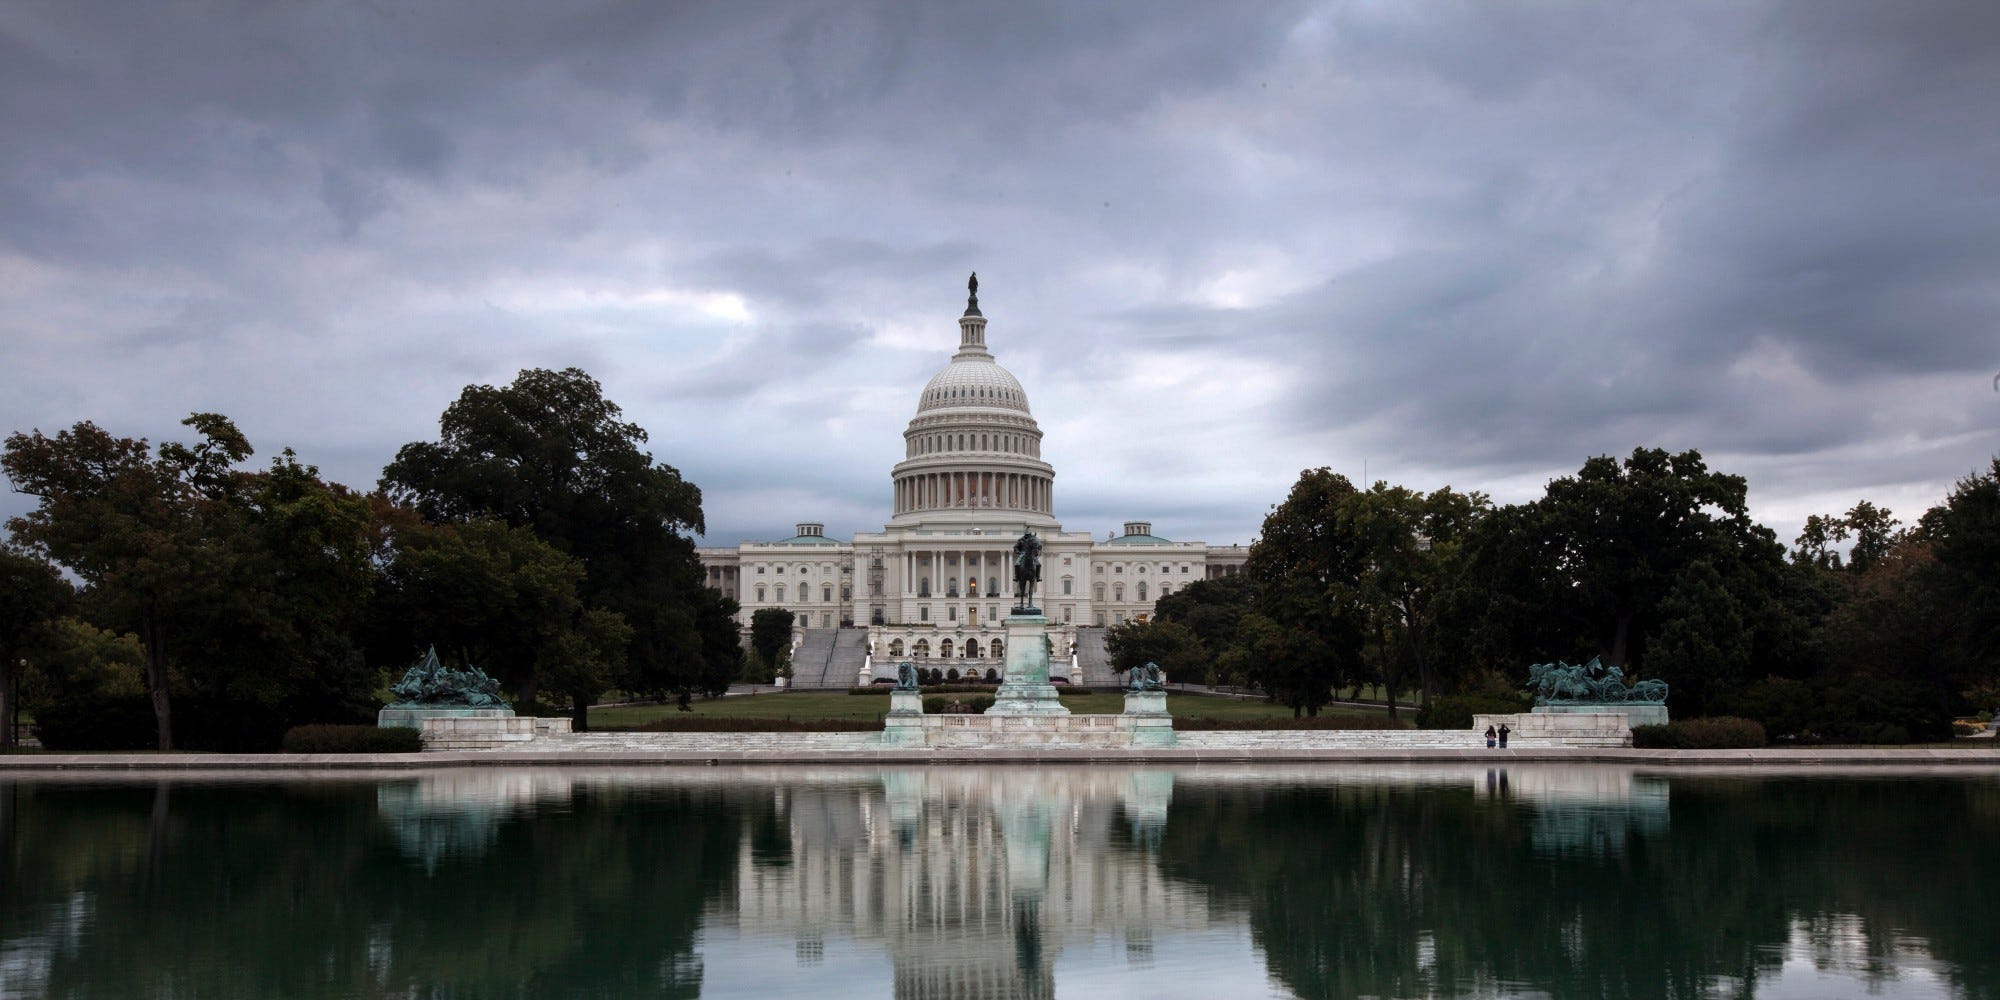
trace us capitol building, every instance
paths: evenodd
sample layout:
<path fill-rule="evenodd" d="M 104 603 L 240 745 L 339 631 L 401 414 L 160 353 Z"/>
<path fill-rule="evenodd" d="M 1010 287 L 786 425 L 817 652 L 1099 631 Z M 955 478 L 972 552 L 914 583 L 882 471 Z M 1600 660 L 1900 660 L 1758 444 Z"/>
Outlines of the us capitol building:
<path fill-rule="evenodd" d="M 857 533 L 851 542 L 826 537 L 821 522 L 800 522 L 789 539 L 698 549 L 710 585 L 738 600 L 746 629 L 757 609 L 783 607 L 795 613 L 794 683 L 847 686 L 868 660 L 913 659 L 922 665 L 997 672 L 1004 653 L 1004 618 L 1012 601 L 1011 548 L 1029 528 L 1044 541 L 1042 589 L 1038 594 L 1058 664 L 1101 647 L 1101 628 L 1151 617 L 1155 601 L 1197 580 L 1236 574 L 1247 558 L 1249 547 L 1173 541 L 1153 535 L 1150 522 L 1127 521 L 1122 534 L 1098 540 L 1089 532 L 1064 531 L 1054 514 L 1054 468 L 1042 458 L 1042 436 L 1021 383 L 989 352 L 975 275 L 959 326 L 958 352 L 925 385 L 904 435 L 905 458 L 891 470 L 893 515 L 881 531 Z"/>

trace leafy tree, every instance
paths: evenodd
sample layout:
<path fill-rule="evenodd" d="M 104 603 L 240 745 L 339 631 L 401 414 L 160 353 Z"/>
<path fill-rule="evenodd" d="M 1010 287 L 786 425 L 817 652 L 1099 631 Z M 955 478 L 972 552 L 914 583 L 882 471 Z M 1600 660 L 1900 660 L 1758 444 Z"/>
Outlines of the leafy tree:
<path fill-rule="evenodd" d="M 1712 565 L 1700 560 L 1684 571 L 1660 607 L 1660 617 L 1665 623 L 1653 641 L 1648 660 L 1648 675 L 1668 682 L 1673 699 L 1685 714 L 1704 715 L 1717 695 L 1748 680 L 1752 659 L 1752 633 L 1741 606 Z"/>
<path fill-rule="evenodd" d="M 1378 673 L 1386 689 L 1390 715 L 1395 715 L 1397 694 L 1412 671 L 1427 703 L 1436 690 L 1440 666 L 1438 628 L 1433 611 L 1457 571 L 1463 538 L 1491 507 L 1485 495 L 1459 493 L 1447 487 L 1428 494 L 1378 482 L 1366 492 L 1355 493 L 1340 501 L 1340 515 L 1362 558 L 1359 592 L 1377 652 Z"/>
<path fill-rule="evenodd" d="M 1246 573 L 1230 576 L 1195 581 L 1158 600 L 1155 606 L 1155 620 L 1179 623 L 1191 630 L 1201 643 L 1209 663 L 1216 664 L 1222 653 L 1235 644 L 1242 619 L 1255 609 L 1256 593 L 1254 582 Z M 1209 681 L 1216 684 L 1221 678 L 1210 676 Z"/>
<path fill-rule="evenodd" d="M 1553 481 L 1540 505 L 1560 543 L 1569 599 L 1575 601 L 1583 623 L 1593 634 L 1606 661 L 1621 665 L 1643 662 L 1639 642 L 1661 623 L 1660 604 L 1692 564 L 1705 560 L 1734 585 L 1746 563 L 1761 562 L 1774 567 L 1780 551 L 1769 530 L 1752 523 L 1746 509 L 1747 486 L 1743 478 L 1709 470 L 1695 450 L 1670 456 L 1665 450 L 1640 448 L 1622 463 L 1603 455 L 1587 461 L 1577 475 Z"/>
<path fill-rule="evenodd" d="M 1208 659 L 1202 643 L 1188 627 L 1172 621 L 1157 620 L 1150 622 L 1128 622 L 1109 629 L 1104 637 L 1112 669 L 1123 673 L 1150 662 L 1158 664 L 1169 678 L 1185 680 L 1206 676 Z"/>
<path fill-rule="evenodd" d="M 1836 547 L 1850 537 L 1851 531 L 1845 518 L 1815 514 L 1807 517 L 1795 542 L 1792 558 L 1795 563 L 1832 571 L 1842 567 L 1842 558 Z"/>
<path fill-rule="evenodd" d="M 588 730 L 588 709 L 606 690 L 618 683 L 625 661 L 625 648 L 631 637 L 631 630 L 618 613 L 601 609 L 585 609 L 573 626 L 559 631 L 543 650 L 538 674 L 546 689 L 565 696 L 570 703 L 573 730 Z"/>
<path fill-rule="evenodd" d="M 35 510 L 8 523 L 15 540 L 71 571 L 94 591 L 93 600 L 137 633 L 146 653 L 146 681 L 157 724 L 157 744 L 163 751 L 174 748 L 168 638 L 212 599 L 215 585 L 227 576 L 227 558 L 207 529 L 234 486 L 227 467 L 250 456 L 249 445 L 226 419 L 214 414 L 194 414 L 184 422 L 204 435 L 194 446 L 167 445 L 156 458 L 147 440 L 114 437 L 87 420 L 50 438 L 39 431 L 9 435 L 0 464 L 16 490 L 39 499 Z"/>
<path fill-rule="evenodd" d="M 55 567 L 43 560 L 0 543 L 0 746 L 12 747 L 17 744 L 15 720 L 20 705 L 21 665 L 33 654 L 49 644 L 58 619 L 75 603 L 74 591 Z"/>
<path fill-rule="evenodd" d="M 481 520 L 449 525 L 412 525 L 395 532 L 385 575 L 384 611 L 404 628 L 398 646 L 408 654 L 433 644 L 450 659 L 485 668 L 520 698 L 534 700 L 541 694 L 539 668 L 552 659 L 586 611 L 577 591 L 585 573 L 582 564 L 536 536 L 532 531 L 495 521 Z M 591 655 L 607 653 L 605 649 L 591 648 Z"/>
<path fill-rule="evenodd" d="M 774 677 L 782 672 L 783 658 L 789 647 L 794 620 L 794 612 L 784 608 L 762 608 L 753 613 L 751 624 L 751 648 Z"/>
<path fill-rule="evenodd" d="M 1246 678 L 1266 691 L 1273 699 L 1292 708 L 1295 716 L 1314 714 L 1331 699 L 1332 689 L 1328 668 L 1334 657 L 1319 634 L 1307 629 L 1280 623 L 1260 613 L 1252 613 L 1242 620 L 1238 642 L 1223 655 L 1223 667 L 1229 674 Z"/>
<path fill-rule="evenodd" d="M 1246 569 L 1258 588 L 1260 613 L 1279 629 L 1251 636 L 1245 624 L 1245 641 L 1281 647 L 1289 658 L 1283 668 L 1263 666 L 1257 672 L 1276 681 L 1282 690 L 1265 685 L 1268 693 L 1310 716 L 1331 699 L 1333 689 L 1360 675 L 1366 612 L 1360 588 L 1367 558 L 1351 520 L 1342 516 L 1342 504 L 1357 492 L 1348 479 L 1325 468 L 1304 471 L 1288 495 L 1264 520 L 1259 541 L 1252 548 Z"/>
<path fill-rule="evenodd" d="M 64 617 L 49 623 L 29 664 L 23 687 L 23 703 L 37 712 L 57 703 L 94 703 L 115 698 L 144 697 L 144 652 L 135 636 L 101 629 L 75 617 Z"/>
<path fill-rule="evenodd" d="M 1947 613 L 1961 623 L 1960 656 L 1969 669 L 1981 675 L 1975 681 L 1988 683 L 2000 681 L 2000 458 L 1995 458 L 1987 470 L 1959 481 L 1943 503 L 1925 513 L 1917 531 L 1929 544 L 1936 560 L 1935 578 L 1940 597 L 1949 603 Z"/>
<path fill-rule="evenodd" d="M 700 490 L 641 448 L 647 432 L 622 418 L 621 408 L 603 397 L 601 386 L 582 370 L 570 370 L 525 369 L 508 387 L 468 386 L 441 417 L 439 441 L 408 443 L 385 469 L 380 486 L 391 498 L 415 507 L 427 521 L 446 524 L 490 517 L 530 531 L 581 561 L 587 572 L 579 593 L 588 605 L 621 613 L 633 632 L 627 653 L 629 674 L 644 688 L 689 694 L 721 694 L 741 666 L 734 644 L 721 642 L 717 623 L 734 613 L 720 594 L 706 586 L 690 534 L 704 528 Z"/>
<path fill-rule="evenodd" d="M 1902 523 L 1885 510 L 1866 500 L 1861 500 L 1846 513 L 1844 523 L 1855 539 L 1848 563 L 1854 572 L 1865 572 L 1887 554 L 1897 539 L 1896 528 Z"/>
<path fill-rule="evenodd" d="M 179 673 L 186 690 L 206 704 L 272 719 L 277 731 L 299 724 L 357 721 L 371 715 L 381 674 L 368 660 L 362 638 L 374 610 L 379 574 L 374 555 L 373 509 L 367 498 L 321 478 L 316 467 L 301 464 L 288 448 L 263 471 L 216 473 L 214 492 L 226 498 L 212 507 L 204 530 L 229 575 L 213 581 L 186 626 L 189 647 L 202 650 L 199 656 L 179 657 Z"/>

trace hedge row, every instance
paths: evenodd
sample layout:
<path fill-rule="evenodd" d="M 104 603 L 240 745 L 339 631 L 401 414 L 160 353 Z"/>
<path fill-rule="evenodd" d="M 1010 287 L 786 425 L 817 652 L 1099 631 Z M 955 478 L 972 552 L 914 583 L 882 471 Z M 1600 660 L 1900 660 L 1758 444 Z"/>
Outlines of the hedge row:
<path fill-rule="evenodd" d="M 997 690 L 998 684 L 961 684 L 925 684 L 919 688 L 922 694 L 991 693 Z M 889 684 L 875 684 L 877 685 L 850 687 L 848 694 L 858 696 L 887 696 L 895 687 Z M 1080 685 L 1057 684 L 1057 690 L 1063 695 L 1092 694 L 1094 689 Z"/>
<path fill-rule="evenodd" d="M 969 712 L 957 714 L 982 714 L 995 703 L 995 698 L 989 694 L 977 694 L 968 696 L 960 696 L 940 695 L 923 698 L 923 711 L 927 714 L 953 714 L 946 710 L 956 702 L 968 707 Z"/>
<path fill-rule="evenodd" d="M 1417 728 L 1429 730 L 1459 730 L 1471 728 L 1474 716 L 1481 714 L 1515 714 L 1529 712 L 1533 706 L 1531 698 L 1489 694 L 1468 694 L 1433 698 L 1429 704 L 1418 711 L 1416 721 Z"/>
<path fill-rule="evenodd" d="M 171 704 L 175 746 L 181 750 L 241 753 L 279 752 L 285 734 L 297 723 L 335 721 L 362 723 L 373 710 L 329 711 L 323 706 L 289 706 L 223 702 L 191 695 L 175 695 Z M 66 751 L 117 751 L 157 749 L 157 725 L 149 696 L 136 695 L 65 700 L 37 712 L 38 738 L 47 749 Z"/>
<path fill-rule="evenodd" d="M 1753 720 L 1734 717 L 1710 717 L 1675 721 L 1660 725 L 1646 725 L 1633 728 L 1633 746 L 1639 748 L 1676 749 L 1722 749 L 1761 748 L 1768 742 L 1765 727 Z"/>
<path fill-rule="evenodd" d="M 381 728 L 370 725 L 348 724 L 313 724 L 293 728 L 284 733 L 281 742 L 283 752 L 293 754 L 415 753 L 422 750 L 420 730 L 405 727 Z"/>
<path fill-rule="evenodd" d="M 1947 741 L 1952 738 L 1952 704 L 1935 690 L 1911 682 L 1874 678 L 1849 677 L 1806 680 L 1768 678 L 1720 695 L 1710 709 L 1717 714 L 1753 719 L 1761 723 L 1773 742 L 1793 744 L 1891 744 Z"/>
<path fill-rule="evenodd" d="M 1318 730 L 1383 731 L 1415 729 L 1416 725 L 1411 720 L 1400 718 L 1392 719 L 1384 715 L 1324 715 L 1319 717 L 1232 719 L 1223 719 L 1203 717 L 1175 718 L 1173 729 L 1187 731 L 1294 730 Z"/>
<path fill-rule="evenodd" d="M 617 727 L 593 727 L 593 732 L 853 732 L 878 731 L 883 727 L 879 721 L 831 719 L 796 720 L 790 719 L 709 717 L 690 715 L 669 717 L 638 725 Z"/>

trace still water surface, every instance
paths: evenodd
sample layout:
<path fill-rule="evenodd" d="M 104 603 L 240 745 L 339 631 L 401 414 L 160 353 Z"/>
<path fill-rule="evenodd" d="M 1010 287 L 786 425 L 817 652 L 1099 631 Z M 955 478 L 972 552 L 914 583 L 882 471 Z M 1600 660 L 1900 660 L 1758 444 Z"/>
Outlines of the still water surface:
<path fill-rule="evenodd" d="M 1703 774 L 1608 767 L 1403 768 L 1326 766 L 1293 768 L 483 769 L 376 778 L 0 781 L 0 997 L 866 997 L 2000 997 L 2000 771 Z"/>

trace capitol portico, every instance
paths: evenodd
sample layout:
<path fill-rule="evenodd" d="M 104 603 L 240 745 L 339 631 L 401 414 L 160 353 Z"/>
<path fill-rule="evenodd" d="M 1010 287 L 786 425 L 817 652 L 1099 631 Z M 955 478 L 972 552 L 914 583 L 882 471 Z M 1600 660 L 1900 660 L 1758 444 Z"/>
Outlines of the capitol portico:
<path fill-rule="evenodd" d="M 850 542 L 826 537 L 821 523 L 801 522 L 789 539 L 699 549 L 709 583 L 738 600 L 745 627 L 759 608 L 788 607 L 800 632 L 793 665 L 798 683 L 851 684 L 865 660 L 906 659 L 983 674 L 1001 668 L 1005 640 L 1002 622 L 1011 603 L 1011 548 L 1029 528 L 1043 538 L 1043 588 L 1038 597 L 1050 626 L 1057 675 L 1094 629 L 1149 618 L 1158 599 L 1206 577 L 1233 575 L 1248 557 L 1247 545 L 1215 546 L 1156 537 L 1147 521 L 1127 521 L 1123 533 L 1097 540 L 1090 532 L 1065 531 L 1054 515 L 1056 470 L 1042 458 L 1043 437 L 1021 383 L 989 352 L 975 278 L 959 328 L 958 350 L 925 386 L 904 435 L 904 458 L 891 471 L 893 514 L 881 531 L 857 533 Z"/>

